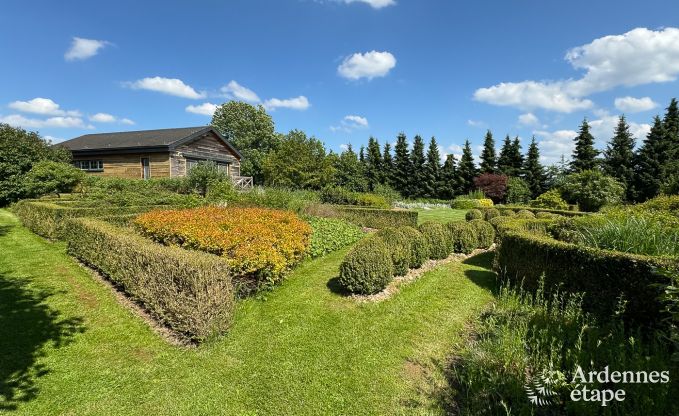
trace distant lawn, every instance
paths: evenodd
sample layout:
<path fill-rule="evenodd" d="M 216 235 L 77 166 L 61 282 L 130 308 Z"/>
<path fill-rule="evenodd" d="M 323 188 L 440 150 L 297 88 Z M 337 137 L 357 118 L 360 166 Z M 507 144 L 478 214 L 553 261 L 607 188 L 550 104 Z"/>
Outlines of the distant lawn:
<path fill-rule="evenodd" d="M 426 221 L 447 222 L 453 221 L 464 220 L 467 210 L 463 210 L 448 208 L 438 208 L 434 209 L 427 210 L 423 209 L 417 209 L 418 213 L 418 224 Z"/>
<path fill-rule="evenodd" d="M 330 291 L 326 283 L 335 276 L 344 251 L 304 263 L 281 286 L 266 294 L 266 299 L 250 299 L 240 303 L 231 331 L 225 336 L 192 350 L 169 345 L 138 317 L 120 305 L 109 290 L 65 254 L 63 243 L 50 243 L 28 232 L 7 210 L 0 211 L 0 411 L 16 408 L 18 414 L 43 415 L 60 414 L 95 415 L 320 414 L 441 414 L 439 398 L 443 379 L 440 363 L 460 339 L 463 324 L 491 300 L 495 275 L 488 270 L 490 255 L 477 256 L 471 264 L 451 263 L 427 274 L 390 299 L 378 304 L 360 304 Z M 461 212 L 450 212 L 450 219 L 460 218 Z M 442 219 L 443 212 L 431 211 Z"/>

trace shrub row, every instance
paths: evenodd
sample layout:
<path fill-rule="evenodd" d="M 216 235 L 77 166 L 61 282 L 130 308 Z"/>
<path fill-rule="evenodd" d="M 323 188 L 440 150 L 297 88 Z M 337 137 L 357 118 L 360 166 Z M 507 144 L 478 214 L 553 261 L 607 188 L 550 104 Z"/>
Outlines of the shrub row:
<path fill-rule="evenodd" d="M 330 187 L 323 189 L 320 193 L 320 199 L 322 203 L 338 205 L 353 205 L 380 208 L 389 208 L 391 205 L 389 201 L 384 196 L 371 193 L 354 192 L 340 187 Z"/>
<path fill-rule="evenodd" d="M 651 327 L 661 321 L 661 307 L 658 298 L 663 290 L 655 284 L 666 285 L 668 280 L 656 273 L 657 269 L 679 270 L 679 262 L 674 259 L 636 255 L 587 247 L 555 240 L 546 231 L 552 220 L 512 220 L 497 223 L 500 242 L 494 261 L 494 269 L 506 278 L 529 289 L 536 290 L 540 277 L 544 274 L 546 291 L 584 292 L 583 307 L 602 318 L 610 318 L 617 312 L 621 296 L 626 303 L 623 317 L 628 322 Z"/>
<path fill-rule="evenodd" d="M 477 199 L 470 198 L 465 196 L 454 198 L 454 200 L 451 203 L 451 208 L 456 209 L 464 209 L 485 208 L 493 206 L 493 201 L 487 198 Z"/>
<path fill-rule="evenodd" d="M 335 218 L 329 218 L 311 217 L 308 221 L 312 229 L 311 241 L 309 249 L 309 256 L 313 258 L 321 256 L 340 249 L 357 241 L 362 238 L 365 234 L 359 227 L 344 220 Z"/>
<path fill-rule="evenodd" d="M 136 300 L 143 304 L 154 316 L 174 330 L 196 341 L 200 341 L 225 332 L 231 320 L 234 303 L 234 289 L 230 267 L 221 258 L 205 253 L 164 246 L 148 240 L 132 232 L 97 219 L 88 218 L 68 219 L 65 235 L 69 253 L 104 274 Z"/>
<path fill-rule="evenodd" d="M 124 207 L 113 206 L 97 207 L 80 207 L 73 203 L 63 202 L 56 203 L 52 201 L 47 202 L 39 200 L 23 200 L 16 203 L 12 208 L 13 211 L 25 226 L 33 232 L 44 237 L 52 239 L 59 239 L 63 237 L 66 221 L 71 218 L 109 216 L 145 212 L 153 209 L 157 209 L 159 206 L 146 206 Z"/>
<path fill-rule="evenodd" d="M 409 268 L 418 268 L 428 259 L 444 259 L 452 253 L 470 253 L 477 248 L 486 248 L 493 244 L 495 236 L 495 230 L 487 221 L 475 220 L 470 222 L 451 222 L 447 224 L 432 222 L 426 222 L 420 225 L 418 230 L 411 227 L 385 228 L 355 245 L 344 259 L 340 267 L 339 285 L 349 292 L 363 294 L 372 294 L 383 290 L 395 276 L 405 275 Z"/>
<path fill-rule="evenodd" d="M 417 226 L 418 215 L 418 211 L 365 208 L 350 206 L 341 206 L 325 204 L 314 204 L 307 207 L 303 212 L 308 215 L 330 218 L 340 218 L 362 227 L 380 229 L 388 227 L 413 226 Z"/>

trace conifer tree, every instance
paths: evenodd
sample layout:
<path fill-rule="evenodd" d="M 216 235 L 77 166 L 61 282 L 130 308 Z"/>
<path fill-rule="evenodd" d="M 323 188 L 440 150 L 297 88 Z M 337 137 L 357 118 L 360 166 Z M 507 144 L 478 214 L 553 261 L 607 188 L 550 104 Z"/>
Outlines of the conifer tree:
<path fill-rule="evenodd" d="M 438 198 L 445 199 L 451 199 L 455 197 L 462 181 L 457 166 L 457 162 L 453 154 L 448 154 L 441 170 L 441 187 Z"/>
<path fill-rule="evenodd" d="M 511 172 L 508 176 L 518 177 L 522 175 L 524 160 L 523 156 L 521 152 L 521 146 L 520 141 L 518 135 L 513 141 L 511 147 L 510 158 Z"/>
<path fill-rule="evenodd" d="M 474 186 L 474 179 L 477 175 L 477 169 L 474 163 L 471 146 L 468 139 L 466 140 L 459 166 L 459 172 L 461 179 L 460 189 L 462 194 L 473 190 Z"/>
<path fill-rule="evenodd" d="M 425 165 L 425 175 L 422 187 L 422 196 L 429 198 L 436 198 L 439 192 L 441 186 L 440 182 L 441 178 L 440 155 L 437 143 L 434 136 L 432 137 L 429 144 Z"/>
<path fill-rule="evenodd" d="M 393 188 L 394 176 L 394 164 L 393 159 L 391 153 L 391 145 L 389 142 L 385 142 L 382 158 L 383 183 Z"/>
<path fill-rule="evenodd" d="M 529 146 L 523 168 L 524 175 L 524 179 L 527 183 L 531 191 L 532 198 L 535 198 L 546 190 L 546 177 L 545 170 L 540 161 L 540 157 L 539 148 L 534 136 L 533 136 Z"/>
<path fill-rule="evenodd" d="M 360 147 L 359 156 L 359 160 L 361 163 L 365 163 L 365 148 L 363 145 Z"/>
<path fill-rule="evenodd" d="M 368 144 L 367 153 L 365 157 L 366 173 L 366 178 L 368 182 L 368 186 L 370 190 L 373 190 L 375 186 L 383 182 L 382 157 L 379 142 L 374 137 L 370 137 Z"/>
<path fill-rule="evenodd" d="M 635 140 L 630 131 L 624 115 L 621 115 L 615 130 L 614 136 L 610 141 L 604 153 L 603 167 L 606 174 L 614 177 L 626 186 L 626 196 L 627 200 L 633 200 L 634 160 L 634 152 Z"/>
<path fill-rule="evenodd" d="M 665 135 L 663 141 L 666 148 L 666 158 L 662 161 L 663 169 L 664 182 L 679 182 L 679 105 L 674 97 L 666 110 L 665 116 L 663 120 L 663 126 Z"/>
<path fill-rule="evenodd" d="M 424 196 L 425 190 L 423 185 L 426 180 L 424 147 L 424 142 L 420 135 L 415 135 L 413 143 L 413 147 L 411 151 L 410 157 L 412 165 L 412 174 L 410 175 L 409 188 L 409 194 L 418 197 Z"/>
<path fill-rule="evenodd" d="M 350 143 L 346 150 L 341 153 L 335 164 L 336 171 L 335 178 L 335 184 L 353 191 L 363 192 L 367 190 L 367 184 L 363 170 L 363 166 L 359 160 Z"/>
<path fill-rule="evenodd" d="M 407 139 L 404 133 L 400 133 L 397 137 L 397 141 L 395 147 L 394 164 L 393 187 L 404 196 L 408 197 L 411 196 L 409 192 L 410 176 L 412 172 L 412 163 L 409 155 Z"/>
<path fill-rule="evenodd" d="M 664 156 L 666 149 L 665 144 L 666 132 L 665 134 L 663 123 L 660 118 L 656 116 L 650 131 L 644 140 L 635 157 L 634 199 L 639 202 L 652 198 L 658 194 L 663 178 L 663 166 Z"/>
<path fill-rule="evenodd" d="M 512 148 L 512 143 L 509 135 L 506 135 L 502 146 L 499 154 L 498 163 L 498 173 L 508 175 L 506 176 L 511 176 L 512 168 L 512 160 L 511 156 Z"/>
<path fill-rule="evenodd" d="M 481 155 L 480 172 L 483 173 L 497 173 L 497 161 L 495 147 L 495 142 L 493 138 L 491 130 L 487 130 L 484 140 L 483 150 Z"/>
<path fill-rule="evenodd" d="M 595 138 L 591 135 L 589 125 L 585 117 L 580 127 L 578 134 L 574 139 L 575 145 L 571 160 L 570 167 L 571 172 L 577 173 L 586 170 L 591 170 L 597 168 L 598 165 L 597 160 L 599 153 L 594 147 Z"/>

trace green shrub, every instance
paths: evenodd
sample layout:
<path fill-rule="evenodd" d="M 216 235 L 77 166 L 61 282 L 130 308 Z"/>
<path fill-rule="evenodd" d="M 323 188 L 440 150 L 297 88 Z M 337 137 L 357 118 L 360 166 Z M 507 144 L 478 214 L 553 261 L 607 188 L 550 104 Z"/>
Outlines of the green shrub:
<path fill-rule="evenodd" d="M 501 216 L 501 214 L 499 210 L 495 208 L 490 208 L 485 210 L 484 211 L 484 219 L 487 221 L 493 218 Z"/>
<path fill-rule="evenodd" d="M 233 206 L 248 207 L 264 207 L 268 208 L 289 210 L 298 213 L 302 213 L 310 206 L 316 203 L 320 200 L 318 192 L 307 190 L 292 190 L 283 188 L 267 187 L 260 187 L 259 186 L 250 190 L 237 192 L 231 200 L 222 201 Z"/>
<path fill-rule="evenodd" d="M 85 173 L 81 170 L 67 163 L 44 160 L 34 164 L 31 169 L 24 177 L 24 185 L 28 196 L 35 197 L 48 194 L 60 194 L 72 192 L 79 183 L 83 180 Z"/>
<path fill-rule="evenodd" d="M 509 177 L 507 185 L 507 190 L 505 198 L 507 203 L 520 204 L 527 203 L 531 198 L 532 193 L 528 184 L 525 180 L 515 177 Z"/>
<path fill-rule="evenodd" d="M 495 217 L 488 221 L 496 230 L 500 224 L 503 224 L 511 221 L 514 219 L 511 217 L 506 216 L 503 216 L 499 217 Z"/>
<path fill-rule="evenodd" d="M 340 249 L 359 240 L 365 235 L 361 229 L 357 226 L 341 219 L 312 217 L 308 220 L 312 228 L 312 233 L 309 251 L 309 255 L 313 258 L 321 256 Z"/>
<path fill-rule="evenodd" d="M 408 240 L 410 245 L 410 262 L 409 267 L 415 269 L 421 267 L 423 263 L 429 259 L 429 247 L 426 239 L 421 232 L 414 228 L 409 226 L 399 228 Z"/>
<path fill-rule="evenodd" d="M 408 273 L 411 260 L 411 251 L 410 242 L 407 236 L 399 229 L 390 227 L 381 230 L 376 233 L 375 236 L 382 239 L 391 255 L 395 276 L 402 276 Z"/>
<path fill-rule="evenodd" d="M 677 216 L 679 216 L 679 195 L 661 195 L 645 202 L 637 206 L 643 210 L 650 210 L 665 211 Z"/>
<path fill-rule="evenodd" d="M 226 173 L 219 170 L 217 164 L 212 161 L 200 161 L 193 167 L 189 171 L 187 175 L 187 182 L 190 188 L 194 190 L 203 196 L 206 196 L 209 188 L 215 183 L 227 180 L 229 179 Z"/>
<path fill-rule="evenodd" d="M 320 193 L 320 201 L 324 203 L 338 205 L 353 205 L 380 208 L 389 208 L 391 205 L 390 201 L 384 196 L 372 193 L 365 193 L 350 191 L 344 188 L 338 187 L 326 187 Z"/>
<path fill-rule="evenodd" d="M 381 238 L 371 237 L 362 240 L 357 243 L 345 257 L 340 266 L 340 271 L 338 279 L 339 286 L 350 292 L 360 294 L 373 294 L 379 292 L 385 288 L 393 278 L 394 270 L 390 254 L 386 245 Z"/>
<path fill-rule="evenodd" d="M 499 209 L 501 216 L 514 217 L 516 216 L 516 212 L 512 209 L 506 208 L 503 208 Z"/>
<path fill-rule="evenodd" d="M 234 303 L 234 286 L 228 264 L 215 255 L 160 245 L 126 230 L 96 219 L 82 218 L 69 220 L 66 229 L 66 239 L 70 254 L 103 273 L 132 297 L 142 303 L 154 316 L 177 332 L 197 341 L 202 341 L 225 332 L 231 320 Z"/>
<path fill-rule="evenodd" d="M 607 176 L 597 170 L 589 170 L 576 173 L 567 176 L 561 185 L 561 191 L 566 201 L 572 203 L 576 203 L 581 210 L 590 212 L 597 211 L 604 206 L 619 203 L 622 199 L 625 192 L 624 186 L 613 177 Z"/>
<path fill-rule="evenodd" d="M 520 210 L 519 210 L 516 215 L 516 218 L 521 219 L 535 219 L 535 214 L 532 212 L 528 210 L 524 209 Z"/>
<path fill-rule="evenodd" d="M 560 215 L 548 212 L 545 212 L 539 211 L 535 213 L 535 218 L 540 219 L 556 219 L 560 217 Z"/>
<path fill-rule="evenodd" d="M 483 219 L 484 216 L 482 211 L 477 209 L 472 209 L 467 212 L 465 216 L 466 220 L 469 221 L 480 219 Z"/>
<path fill-rule="evenodd" d="M 540 208 L 552 209 L 559 210 L 568 210 L 568 204 L 563 199 L 559 190 L 557 189 L 552 189 L 540 195 L 534 200 L 530 202 L 531 207 Z"/>
<path fill-rule="evenodd" d="M 461 222 L 457 221 L 446 223 L 446 230 L 452 243 L 452 251 L 456 253 L 470 254 L 479 244 L 479 238 L 476 232 L 476 228 L 471 224 L 474 222 L 483 220 L 476 220 L 468 222 Z"/>
<path fill-rule="evenodd" d="M 477 244 L 475 248 L 487 248 L 491 246 L 494 242 L 495 238 L 495 230 L 493 226 L 489 222 L 482 220 L 473 220 L 468 223 L 474 228 L 477 239 Z"/>
<path fill-rule="evenodd" d="M 356 196 L 356 205 L 361 206 L 387 209 L 391 207 L 390 203 L 386 199 L 385 197 L 379 195 L 367 193 L 361 193 Z"/>
<path fill-rule="evenodd" d="M 493 207 L 493 201 L 487 198 L 479 199 L 473 199 L 466 196 L 459 196 L 454 199 L 451 203 L 451 208 L 456 209 L 465 209 L 484 208 Z"/>
<path fill-rule="evenodd" d="M 427 242 L 429 249 L 429 259 L 443 259 L 449 256 L 453 252 L 452 241 L 448 232 L 443 224 L 431 221 L 423 222 L 419 227 L 419 230 L 423 235 Z M 463 222 L 461 223 L 465 224 L 467 223 Z"/>
<path fill-rule="evenodd" d="M 417 226 L 418 211 L 400 210 L 394 210 L 370 208 L 363 208 L 351 206 L 339 206 L 323 204 L 312 204 L 304 208 L 304 214 L 315 216 L 333 218 L 341 218 L 362 227 L 373 228 L 379 229 L 389 227 L 412 226 Z"/>

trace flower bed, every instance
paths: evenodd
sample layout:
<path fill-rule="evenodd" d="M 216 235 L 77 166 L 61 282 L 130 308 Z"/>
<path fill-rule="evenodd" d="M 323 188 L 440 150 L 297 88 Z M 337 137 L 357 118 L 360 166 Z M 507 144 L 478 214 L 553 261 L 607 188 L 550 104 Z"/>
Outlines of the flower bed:
<path fill-rule="evenodd" d="M 193 209 L 175 210 L 159 210 L 141 214 L 134 222 L 144 235 L 164 244 L 209 252 L 224 257 L 234 273 L 255 278 L 259 282 L 275 283 L 284 277 L 285 273 L 305 256 L 309 243 L 312 228 L 292 212 L 260 208 L 236 208 L 202 207 Z"/>

